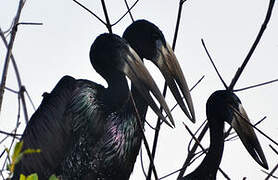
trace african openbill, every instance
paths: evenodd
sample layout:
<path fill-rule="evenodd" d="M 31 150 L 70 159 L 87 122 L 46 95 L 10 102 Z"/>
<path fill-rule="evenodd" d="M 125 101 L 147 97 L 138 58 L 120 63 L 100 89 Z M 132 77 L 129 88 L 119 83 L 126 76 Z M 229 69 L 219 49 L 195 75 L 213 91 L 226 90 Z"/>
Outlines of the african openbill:
<path fill-rule="evenodd" d="M 157 97 L 170 118 L 172 117 L 168 110 L 167 106 L 152 79 L 149 75 L 136 54 L 125 41 L 114 35 L 105 35 L 99 36 L 91 48 L 90 56 L 92 64 L 96 71 L 104 77 L 108 84 L 108 89 L 102 86 L 87 80 L 76 80 L 72 77 L 66 76 L 62 78 L 50 94 L 45 94 L 44 98 L 39 108 L 33 115 L 24 132 L 22 139 L 24 142 L 23 149 L 30 148 L 40 148 L 43 153 L 29 155 L 23 158 L 21 162 L 17 165 L 14 179 L 17 179 L 19 173 L 29 174 L 33 172 L 37 172 L 41 179 L 45 179 L 54 173 L 65 179 L 128 179 L 131 173 L 138 153 L 141 145 L 142 135 L 137 123 L 135 111 L 131 102 L 127 84 L 125 77 L 122 72 L 126 73 L 132 82 L 132 86 L 131 90 L 141 119 L 144 119 L 148 105 L 152 107 L 157 114 L 165 120 L 159 112 L 153 101 L 149 95 L 148 88 Z M 167 78 L 173 82 L 172 78 L 179 82 L 184 83 L 182 74 L 177 73 L 175 77 Z M 170 67 L 165 67 L 161 71 L 166 70 Z M 170 58 L 164 58 L 166 62 Z M 170 66 L 173 62 L 167 62 Z M 181 97 L 181 95 L 175 95 L 175 97 Z"/>
<path fill-rule="evenodd" d="M 144 66 L 141 59 L 125 40 L 116 35 L 106 34 L 101 34 L 91 46 L 90 55 L 91 62 L 96 71 L 109 83 L 107 88 L 93 82 L 86 80 L 76 80 L 70 76 L 66 76 L 61 79 L 51 93 L 46 95 L 37 111 L 33 115 L 24 132 L 22 137 L 23 145 L 23 149 L 30 148 L 41 149 L 41 153 L 38 154 L 26 155 L 16 167 L 14 179 L 18 179 L 18 174 L 21 173 L 25 174 L 38 173 L 40 179 L 46 179 L 52 174 L 60 175 L 64 179 L 95 179 L 99 178 L 108 179 L 127 179 L 127 174 L 120 171 L 129 170 L 133 165 L 132 159 L 134 152 L 134 146 L 140 146 L 140 132 L 135 122 L 131 120 L 134 111 L 133 106 L 129 104 L 130 100 L 130 93 L 127 81 L 125 76 L 128 76 L 134 86 L 140 90 L 141 96 L 147 104 L 154 108 L 156 113 L 166 121 L 148 92 L 151 91 L 163 107 L 169 117 L 173 120 L 166 104 L 155 83 Z"/>
<path fill-rule="evenodd" d="M 138 54 L 142 58 L 149 59 L 159 68 L 163 75 L 165 79 L 175 98 L 184 112 L 191 121 L 195 122 L 195 115 L 192 101 L 189 89 L 184 76 L 183 75 L 181 68 L 174 53 L 172 49 L 166 41 L 164 36 L 160 29 L 156 25 L 146 20 L 142 19 L 134 22 L 128 27 L 123 34 L 123 38 L 125 38 L 131 46 Z M 189 113 L 183 101 L 176 84 L 180 87 L 180 91 L 181 91 L 186 101 L 189 111 Z"/>
<path fill-rule="evenodd" d="M 192 172 L 184 177 L 180 178 L 182 180 L 216 180 L 216 174 L 222 158 L 224 147 L 224 123 L 225 121 L 231 125 L 236 131 L 245 147 L 254 160 L 264 168 L 268 169 L 268 165 L 266 160 L 262 149 L 259 142 L 253 129 L 247 122 L 249 120 L 247 115 L 242 105 L 240 100 L 233 92 L 226 90 L 220 90 L 213 93 L 209 98 L 206 105 L 206 112 L 208 123 L 210 130 L 210 146 L 208 152 L 199 166 Z"/>

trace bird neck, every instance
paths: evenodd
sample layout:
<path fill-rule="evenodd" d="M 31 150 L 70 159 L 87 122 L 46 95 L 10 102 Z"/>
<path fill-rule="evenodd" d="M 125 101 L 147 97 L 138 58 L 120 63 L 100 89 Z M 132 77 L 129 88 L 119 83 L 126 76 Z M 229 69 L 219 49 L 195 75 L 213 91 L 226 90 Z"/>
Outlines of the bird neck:
<path fill-rule="evenodd" d="M 107 81 L 108 83 L 108 87 L 105 92 L 104 97 L 105 101 L 108 105 L 109 109 L 112 111 L 114 111 L 119 108 L 123 106 L 129 99 L 129 89 L 127 81 L 125 77 L 126 76 L 122 76 L 116 75 L 118 76 L 114 76 Z"/>
<path fill-rule="evenodd" d="M 205 177 L 209 179 L 216 179 L 216 174 L 219 167 L 221 161 L 224 148 L 224 131 L 223 133 L 224 125 L 224 121 L 220 121 L 215 118 L 212 118 L 208 120 L 210 131 L 210 144 L 208 152 L 203 160 L 196 170 L 192 172 L 193 176 L 191 177 L 197 177 L 201 180 L 204 176 Z"/>

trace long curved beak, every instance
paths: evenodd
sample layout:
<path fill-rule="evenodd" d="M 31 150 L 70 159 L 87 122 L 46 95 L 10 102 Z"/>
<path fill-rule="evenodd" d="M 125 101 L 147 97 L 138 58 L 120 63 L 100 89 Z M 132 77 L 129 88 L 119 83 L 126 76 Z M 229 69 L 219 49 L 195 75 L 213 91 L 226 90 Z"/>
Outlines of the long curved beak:
<path fill-rule="evenodd" d="M 167 124 L 171 127 L 175 126 L 173 118 L 167 105 L 164 98 L 159 90 L 158 86 L 156 84 L 148 71 L 145 67 L 141 59 L 133 49 L 128 45 L 128 50 L 123 53 L 122 57 L 123 63 L 119 69 L 120 70 L 124 72 L 129 78 L 145 99 L 156 114 Z M 163 116 L 158 107 L 152 98 L 149 92 L 151 92 L 158 101 L 163 108 L 169 118 L 171 122 L 171 123 L 167 121 L 165 117 Z"/>
<path fill-rule="evenodd" d="M 195 123 L 195 114 L 192 100 L 189 89 L 184 76 L 182 72 L 181 68 L 174 53 L 172 49 L 167 42 L 165 47 L 161 40 L 157 40 L 156 42 L 157 56 L 155 59 L 152 59 L 152 62 L 159 68 L 176 100 L 188 118 L 194 123 Z M 188 107 L 188 110 L 179 91 L 179 90 L 181 91 L 184 97 Z M 179 86 L 178 90 L 177 84 Z"/>
<path fill-rule="evenodd" d="M 231 123 L 232 126 L 235 130 L 239 136 L 246 149 L 256 162 L 266 169 L 268 169 L 268 164 L 264 155 L 263 151 L 256 135 L 253 128 L 250 125 L 250 121 L 242 105 L 240 103 L 239 105 L 239 110 L 236 109 L 232 107 L 232 108 L 234 112 L 234 117 Z"/>

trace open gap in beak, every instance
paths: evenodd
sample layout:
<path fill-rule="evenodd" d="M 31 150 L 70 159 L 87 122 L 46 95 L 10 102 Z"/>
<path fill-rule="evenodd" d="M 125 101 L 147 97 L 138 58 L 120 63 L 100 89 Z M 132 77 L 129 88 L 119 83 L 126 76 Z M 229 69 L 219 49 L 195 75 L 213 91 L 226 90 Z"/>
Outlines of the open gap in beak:
<path fill-rule="evenodd" d="M 268 164 L 258 139 L 255 133 L 253 128 L 250 125 L 250 121 L 242 105 L 240 103 L 239 106 L 239 111 L 233 107 L 231 106 L 230 106 L 234 112 L 234 117 L 231 124 L 239 136 L 246 149 L 256 162 L 266 169 L 268 169 Z"/>
<path fill-rule="evenodd" d="M 182 72 L 181 68 L 173 51 L 170 46 L 166 43 L 166 47 L 164 46 L 160 40 L 158 40 L 157 42 L 156 40 L 157 53 L 157 57 L 151 61 L 159 68 L 165 79 L 167 84 L 176 100 L 188 118 L 193 122 L 195 122 L 195 114 L 192 100 L 189 89 L 184 76 Z M 183 96 L 184 97 L 187 104 L 187 108 L 184 102 L 180 92 L 182 92 Z"/>
<path fill-rule="evenodd" d="M 133 49 L 129 47 L 129 52 L 123 57 L 124 63 L 119 69 L 123 71 L 129 78 L 139 91 L 144 99 L 146 100 L 149 105 L 153 110 L 165 123 L 171 127 L 175 126 L 173 118 L 167 105 L 164 98 L 160 92 L 156 84 L 150 74 L 147 70 L 143 64 L 141 59 L 140 58 Z M 149 92 L 151 92 L 163 108 L 163 109 L 166 113 L 171 123 L 167 121 L 165 117 L 163 116 L 158 107 L 151 96 Z"/>

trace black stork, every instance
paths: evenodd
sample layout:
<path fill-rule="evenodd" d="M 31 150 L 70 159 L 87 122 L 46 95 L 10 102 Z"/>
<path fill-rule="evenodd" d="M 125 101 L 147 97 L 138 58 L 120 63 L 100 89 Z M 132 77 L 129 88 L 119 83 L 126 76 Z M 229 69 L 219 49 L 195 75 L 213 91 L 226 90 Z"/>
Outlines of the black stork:
<path fill-rule="evenodd" d="M 268 169 L 268 165 L 262 149 L 260 144 L 253 129 L 246 121 L 249 121 L 248 117 L 242 105 L 240 100 L 233 92 L 226 90 L 220 90 L 213 93 L 209 98 L 206 105 L 206 112 L 208 123 L 210 130 L 210 146 L 208 152 L 201 163 L 194 171 L 179 179 L 182 180 L 215 180 L 218 168 L 220 164 L 222 158 L 224 147 L 224 123 L 225 121 L 230 124 L 236 131 L 245 147 L 254 160 L 263 167 Z"/>
<path fill-rule="evenodd" d="M 141 59 L 145 58 L 150 60 L 159 68 L 163 75 L 165 79 L 175 98 L 184 112 L 191 121 L 195 123 L 195 115 L 192 101 L 189 89 L 184 76 L 183 75 L 181 68 L 174 53 L 172 49 L 166 41 L 164 36 L 161 30 L 155 25 L 147 20 L 142 19 L 134 22 L 128 27 L 123 34 L 123 38 L 126 39 L 133 49 L 137 52 Z M 189 111 L 187 109 L 176 85 L 177 83 L 186 101 Z"/>
<path fill-rule="evenodd" d="M 128 179 L 132 171 L 141 143 L 141 137 L 140 130 L 136 121 L 136 117 L 127 89 L 126 77 L 118 71 L 124 71 L 130 78 L 132 82 L 132 93 L 141 117 L 144 118 L 148 104 L 154 109 L 157 114 L 165 120 L 160 113 L 148 93 L 145 86 L 151 86 L 152 93 L 156 96 L 163 105 L 170 118 L 171 117 L 166 104 L 158 91 L 153 89 L 155 85 L 151 78 L 138 60 L 133 63 L 129 58 L 140 59 L 132 49 L 116 36 L 116 38 L 103 38 L 99 37 L 92 46 L 90 54 L 92 64 L 98 73 L 99 73 L 108 81 L 108 88 L 104 88 L 100 85 L 87 80 L 76 80 L 69 76 L 63 77 L 50 94 L 46 94 L 39 108 L 32 117 L 25 130 L 22 139 L 24 142 L 23 149 L 30 148 L 40 148 L 43 153 L 26 156 L 16 167 L 14 179 L 17 179 L 19 173 L 28 174 L 33 172 L 37 172 L 41 179 L 45 179 L 53 173 L 60 176 L 65 179 Z M 179 76 L 174 78 L 184 84 Z M 113 45 L 111 39 L 117 42 Z"/>

